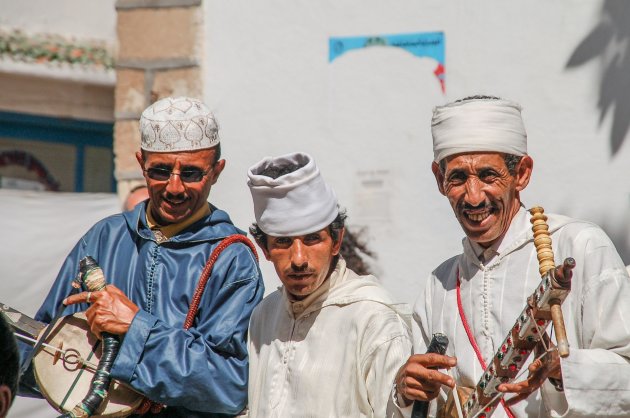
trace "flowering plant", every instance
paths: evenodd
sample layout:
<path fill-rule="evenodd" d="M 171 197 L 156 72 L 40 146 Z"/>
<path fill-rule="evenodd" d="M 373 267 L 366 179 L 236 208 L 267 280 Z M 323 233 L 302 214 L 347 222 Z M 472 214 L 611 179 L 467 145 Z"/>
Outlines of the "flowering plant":
<path fill-rule="evenodd" d="M 0 30 L 0 57 L 7 57 L 16 61 L 35 63 L 65 63 L 77 65 L 102 67 L 108 69 L 114 68 L 114 60 L 108 48 L 102 42 L 78 42 L 66 39 L 58 35 L 42 34 L 29 36 L 19 30 L 7 32 Z"/>

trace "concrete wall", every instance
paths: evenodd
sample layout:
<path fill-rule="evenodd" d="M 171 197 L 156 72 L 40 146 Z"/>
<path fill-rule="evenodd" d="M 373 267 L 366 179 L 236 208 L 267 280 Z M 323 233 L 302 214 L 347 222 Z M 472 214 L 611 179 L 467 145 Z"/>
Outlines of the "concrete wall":
<path fill-rule="evenodd" d="M 238 225 L 245 227 L 253 220 L 251 200 L 245 185 L 246 169 L 262 157 L 300 150 L 312 153 L 348 211 L 350 226 L 367 226 L 370 246 L 378 255 L 375 269 L 386 286 L 402 301 L 414 301 L 430 271 L 443 260 L 460 251 L 462 233 L 446 200 L 438 193 L 430 168 L 432 157 L 430 127 L 432 107 L 475 93 L 494 94 L 520 102 L 529 135 L 529 150 L 535 161 L 534 178 L 522 197 L 526 206 L 541 205 L 549 212 L 559 212 L 597 222 L 611 235 L 626 261 L 630 261 L 629 233 L 630 215 L 630 146 L 627 133 L 630 94 L 628 40 L 630 4 L 619 1 L 512 2 L 424 1 L 267 1 L 263 3 L 209 0 L 205 2 L 205 99 L 218 115 L 227 166 L 210 199 L 229 211 Z M 329 37 L 391 34 L 442 31 L 446 41 L 446 93 L 442 94 L 433 72 L 436 62 L 428 58 L 418 58 L 399 48 L 373 47 L 346 53 L 332 62 L 327 61 Z M 270 266 L 264 266 L 269 288 L 276 284 Z"/>

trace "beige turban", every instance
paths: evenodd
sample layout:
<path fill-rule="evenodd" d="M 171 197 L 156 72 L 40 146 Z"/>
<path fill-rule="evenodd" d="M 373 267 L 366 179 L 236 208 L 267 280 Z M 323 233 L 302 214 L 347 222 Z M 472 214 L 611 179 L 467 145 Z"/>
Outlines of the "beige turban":
<path fill-rule="evenodd" d="M 488 99 L 470 99 L 435 108 L 433 112 L 432 127 L 434 161 L 438 162 L 446 157 L 456 154 L 470 152 L 501 152 L 521 156 L 527 154 L 527 136 L 521 115 L 521 108 L 518 104 L 506 100 Z"/>
<path fill-rule="evenodd" d="M 141 146 L 143 150 L 154 152 L 166 152 L 193 151 L 201 149 L 211 148 L 219 144 L 218 127 L 213 115 L 205 104 L 196 99 L 185 97 L 174 98 L 168 97 L 154 103 L 144 110 L 140 118 Z"/>
<path fill-rule="evenodd" d="M 327 227 L 338 215 L 337 199 L 333 190 L 324 180 L 314 160 L 308 155 L 304 153 L 294 153 L 276 157 L 266 157 L 248 170 L 248 183 L 253 199 L 256 223 L 261 230 L 271 236 L 297 236 L 315 232 Z M 274 178 L 260 174 L 271 166 L 277 167 L 289 164 L 298 165 L 298 169 L 290 173 Z"/>

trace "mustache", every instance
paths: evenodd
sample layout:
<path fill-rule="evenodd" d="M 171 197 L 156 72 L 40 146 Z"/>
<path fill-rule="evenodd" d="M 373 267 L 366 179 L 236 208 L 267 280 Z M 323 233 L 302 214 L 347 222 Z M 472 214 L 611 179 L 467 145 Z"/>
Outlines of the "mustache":
<path fill-rule="evenodd" d="M 284 270 L 284 274 L 287 275 L 305 275 L 314 274 L 315 270 L 312 269 L 307 266 L 303 267 L 305 268 L 294 267 L 290 267 Z"/>
<path fill-rule="evenodd" d="M 498 209 L 497 205 L 491 202 L 487 201 L 484 201 L 477 205 L 472 205 L 466 202 L 463 202 L 465 203 L 459 205 L 459 209 L 462 210 L 477 210 L 494 209 Z"/>
<path fill-rule="evenodd" d="M 165 192 L 163 196 L 166 200 L 175 201 L 183 201 L 187 199 L 187 196 L 183 193 L 174 194 L 169 192 Z"/>

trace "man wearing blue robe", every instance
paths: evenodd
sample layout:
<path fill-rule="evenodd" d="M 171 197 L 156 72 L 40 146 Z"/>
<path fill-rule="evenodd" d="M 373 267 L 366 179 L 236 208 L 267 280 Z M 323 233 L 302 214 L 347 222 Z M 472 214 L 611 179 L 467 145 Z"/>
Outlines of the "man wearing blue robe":
<path fill-rule="evenodd" d="M 244 233 L 233 225 L 227 213 L 208 203 L 209 193 L 225 166 L 225 160 L 220 159 L 220 148 L 217 125 L 212 114 L 204 104 L 193 98 L 164 98 L 147 108 L 140 119 L 141 149 L 136 155 L 147 183 L 149 198 L 130 211 L 108 217 L 94 225 L 78 242 L 65 261 L 47 297 L 36 315 L 37 321 L 50 322 L 62 300 L 66 307 L 63 314 L 85 311 L 92 332 L 98 336 L 105 332 L 119 336 L 120 349 L 111 369 L 112 377 L 129 385 L 153 401 L 167 406 L 153 417 L 219 417 L 236 415 L 246 407 L 248 361 L 246 339 L 250 314 L 264 294 L 264 287 L 255 256 L 246 244 L 238 242 L 226 247 L 217 260 L 200 301 L 199 308 L 191 327 L 185 331 L 183 327 L 199 279 L 211 253 L 227 236 Z M 80 293 L 67 297 L 71 290 L 70 283 L 77 274 L 80 260 L 87 255 L 93 257 L 102 269 L 108 285 L 104 291 Z M 28 349 L 23 347 L 23 360 Z"/>

